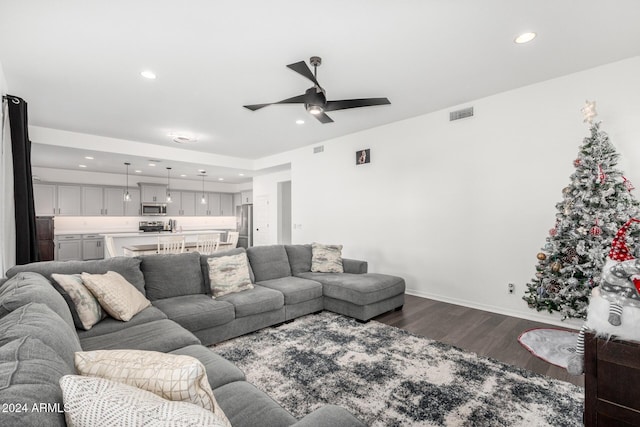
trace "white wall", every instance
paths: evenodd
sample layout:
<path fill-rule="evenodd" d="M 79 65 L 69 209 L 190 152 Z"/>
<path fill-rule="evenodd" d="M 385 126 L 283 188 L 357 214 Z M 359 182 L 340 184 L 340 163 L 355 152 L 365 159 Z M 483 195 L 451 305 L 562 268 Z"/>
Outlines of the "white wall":
<path fill-rule="evenodd" d="M 291 180 L 291 170 L 285 170 L 277 172 L 254 177 L 253 179 L 254 229 L 254 245 L 273 244 L 277 244 L 279 235 L 278 228 L 278 183 Z M 261 232 L 256 232 L 256 228 L 260 228 Z"/>
<path fill-rule="evenodd" d="M 370 271 L 399 275 L 405 278 L 409 293 L 516 316 L 557 323 L 559 318 L 529 309 L 521 298 L 535 271 L 536 257 L 550 228 L 554 225 L 555 205 L 561 198 L 561 191 L 569 182 L 579 145 L 589 132 L 580 112 L 585 100 L 596 100 L 599 117 L 621 155 L 620 166 L 640 189 L 640 78 L 640 56 L 630 59 L 478 100 L 463 105 L 324 142 L 324 153 L 313 154 L 312 146 L 286 153 L 291 165 L 293 209 L 293 243 L 316 242 L 344 244 L 343 256 L 368 260 Z M 448 112 L 467 106 L 474 106 L 475 117 L 452 122 L 448 121 Z M 371 148 L 371 164 L 355 166 L 355 150 Z M 267 186 L 256 180 L 253 194 L 258 194 Z M 516 284 L 516 295 L 506 293 L 509 282 Z"/>
<path fill-rule="evenodd" d="M 4 277 L 4 272 L 10 267 L 15 265 L 15 226 L 13 192 L 13 174 L 11 148 L 10 133 L 8 122 L 8 112 L 5 107 L 4 101 L 0 110 L 0 277 Z M 7 95 L 8 89 L 1 62 L 0 64 L 0 95 Z M 7 114 L 5 118 L 5 110 Z"/>

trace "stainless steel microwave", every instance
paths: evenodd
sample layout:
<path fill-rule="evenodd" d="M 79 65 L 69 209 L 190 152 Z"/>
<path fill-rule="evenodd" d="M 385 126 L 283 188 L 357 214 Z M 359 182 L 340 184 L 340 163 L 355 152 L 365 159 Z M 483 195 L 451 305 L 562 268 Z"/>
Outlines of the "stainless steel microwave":
<path fill-rule="evenodd" d="M 162 216 L 167 215 L 167 205 L 163 203 L 146 203 L 144 201 L 141 205 L 141 212 L 143 216 Z"/>

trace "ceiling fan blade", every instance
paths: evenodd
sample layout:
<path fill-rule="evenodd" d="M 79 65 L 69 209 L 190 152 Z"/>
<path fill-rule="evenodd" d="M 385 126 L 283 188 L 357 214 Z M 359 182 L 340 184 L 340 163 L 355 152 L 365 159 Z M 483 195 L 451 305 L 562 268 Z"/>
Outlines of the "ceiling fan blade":
<path fill-rule="evenodd" d="M 246 105 L 244 107 L 252 111 L 255 111 L 259 109 L 270 105 L 279 104 L 303 103 L 305 102 L 305 94 L 303 94 L 280 101 L 273 103 Z"/>
<path fill-rule="evenodd" d="M 303 60 L 299 62 L 287 65 L 287 67 L 300 74 L 313 82 L 317 85 L 320 86 L 315 77 L 307 65 Z"/>
<path fill-rule="evenodd" d="M 319 113 L 321 114 L 312 114 L 317 120 L 324 124 L 334 122 L 329 116 L 324 113 Z"/>
<path fill-rule="evenodd" d="M 325 111 L 333 111 L 346 109 L 363 107 L 381 105 L 386 105 L 391 103 L 387 98 L 366 98 L 364 99 L 353 99 L 347 100 L 327 101 L 325 108 Z"/>

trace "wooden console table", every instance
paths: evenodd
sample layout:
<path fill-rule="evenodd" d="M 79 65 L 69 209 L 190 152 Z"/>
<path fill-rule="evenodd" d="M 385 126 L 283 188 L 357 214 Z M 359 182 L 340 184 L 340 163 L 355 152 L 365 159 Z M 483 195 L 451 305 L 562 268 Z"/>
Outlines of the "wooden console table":
<path fill-rule="evenodd" d="M 601 339 L 590 333 L 585 333 L 585 403 L 584 422 L 585 426 L 620 427 L 640 426 L 640 343 L 636 342 Z"/>

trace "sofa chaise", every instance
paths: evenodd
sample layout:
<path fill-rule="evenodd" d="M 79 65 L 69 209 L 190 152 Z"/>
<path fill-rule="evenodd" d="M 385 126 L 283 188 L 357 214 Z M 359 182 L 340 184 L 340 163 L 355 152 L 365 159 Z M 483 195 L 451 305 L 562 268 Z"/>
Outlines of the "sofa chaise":
<path fill-rule="evenodd" d="M 386 311 L 401 308 L 404 301 L 404 279 L 393 276 L 367 273 L 367 262 L 343 259 L 344 273 L 311 273 L 312 245 L 274 245 L 232 250 L 209 255 L 195 253 L 144 256 L 136 258 L 119 257 L 96 261 L 43 262 L 13 267 L 6 272 L 7 279 L 0 279 L 0 406 L 18 402 L 62 404 L 61 390 L 58 382 L 62 376 L 75 373 L 73 354 L 77 351 L 121 349 L 149 350 L 191 356 L 202 362 L 215 397 L 234 427 L 259 425 L 278 426 L 362 426 L 361 422 L 343 408 L 327 405 L 297 420 L 265 394 L 246 381 L 242 371 L 206 347 L 213 344 L 266 327 L 292 321 L 297 317 L 327 309 L 365 321 Z M 112 270 L 120 274 L 152 303 L 126 322 L 106 317 L 88 330 L 77 329 L 68 302 L 53 286 L 52 274 L 102 274 Z M 212 298 L 208 270 L 208 258 L 246 253 L 253 289 Z M 0 413 L 0 425 L 65 425 L 64 413 L 60 410 Z"/>

